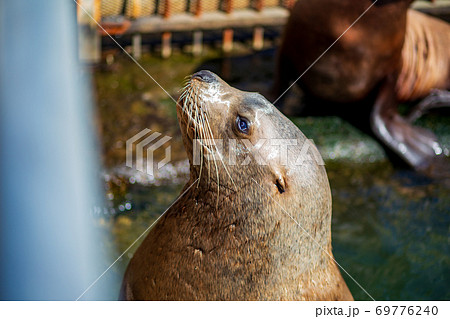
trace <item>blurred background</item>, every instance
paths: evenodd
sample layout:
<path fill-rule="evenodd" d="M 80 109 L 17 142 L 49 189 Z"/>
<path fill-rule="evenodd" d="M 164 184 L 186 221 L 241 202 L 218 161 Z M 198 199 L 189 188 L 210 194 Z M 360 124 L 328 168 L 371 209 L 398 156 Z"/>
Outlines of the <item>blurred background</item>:
<path fill-rule="evenodd" d="M 59 10 L 66 10 L 78 32 L 78 48 L 71 46 L 81 63 L 69 70 L 78 91 L 72 94 L 83 95 L 66 120 L 70 124 L 80 105 L 88 105 L 91 96 L 92 108 L 84 111 L 80 125 L 60 145 L 67 145 L 76 134 L 87 135 L 82 144 L 90 147 L 92 157 L 75 154 L 77 162 L 90 161 L 93 172 L 82 183 L 94 182 L 96 197 L 77 209 L 87 209 L 85 220 L 94 239 L 85 245 L 99 255 L 82 285 L 86 288 L 139 237 L 174 200 L 188 179 L 189 168 L 176 117 L 175 102 L 146 73 L 150 74 L 173 98 L 177 99 L 185 77 L 201 69 L 211 70 L 238 89 L 267 93 L 273 83 L 276 51 L 284 23 L 295 0 L 254 1 L 146 0 L 79 0 Z M 288 93 L 285 112 L 307 137 L 314 140 L 325 161 L 333 196 L 333 250 L 336 260 L 377 300 L 448 300 L 450 276 L 450 187 L 447 182 L 433 180 L 407 169 L 393 167 L 377 142 L 337 117 L 299 117 L 292 106 L 301 104 L 302 92 L 295 85 Z M 171 137 L 171 161 L 152 176 L 125 165 L 127 140 L 146 128 Z M 86 293 L 82 299 L 117 299 L 123 273 L 140 240 L 95 283 L 97 292 Z M 450 118 L 432 111 L 416 123 L 435 132 L 444 148 L 450 148 Z M 413 7 L 448 21 L 450 17 L 450 1 L 437 1 L 433 5 L 416 0 Z M 343 274 L 355 300 L 365 300 L 369 297 Z M 17 200 L 2 208 L 2 218 L 21 207 L 14 204 L 28 199 L 23 191 Z M 26 189 L 28 178 L 16 181 L 17 190 Z M 30 81 L 16 87 L 15 95 L 34 83 Z M 56 91 L 43 89 L 43 99 Z M 157 160 L 165 157 L 163 150 L 154 154 Z M 52 64 L 73 63 L 55 58 Z M 1 299 L 15 299 L 13 295 L 4 293 Z M 18 23 L 1 15 L 10 26 Z M 1 201 L 8 201 L 8 193 L 3 191 Z M 27 156 L 27 163 L 41 159 Z M 73 160 L 69 152 L 62 161 Z M 1 84 L 5 87 L 6 75 L 4 71 Z M 65 169 L 71 169 L 77 165 L 70 162 Z M 7 174 L 6 164 L 2 163 L 3 175 Z M 44 207 L 34 207 L 37 214 Z M 79 172 L 86 172 L 86 167 L 80 167 Z M 45 111 L 55 114 L 56 108 Z M 40 41 L 45 33 L 38 33 Z M 46 151 L 54 155 L 55 149 Z M 51 169 L 46 174 L 55 174 Z"/>

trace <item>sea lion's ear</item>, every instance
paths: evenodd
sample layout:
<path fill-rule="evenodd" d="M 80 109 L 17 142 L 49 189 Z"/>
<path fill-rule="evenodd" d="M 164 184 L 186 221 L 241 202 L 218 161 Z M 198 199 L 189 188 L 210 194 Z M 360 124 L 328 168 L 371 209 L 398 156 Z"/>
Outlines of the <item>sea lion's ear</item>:
<path fill-rule="evenodd" d="M 271 165 L 271 167 L 274 177 L 274 181 L 273 179 L 274 184 L 278 190 L 279 194 L 283 194 L 286 190 L 286 182 L 285 171 L 281 166 L 276 164 L 277 165 Z"/>

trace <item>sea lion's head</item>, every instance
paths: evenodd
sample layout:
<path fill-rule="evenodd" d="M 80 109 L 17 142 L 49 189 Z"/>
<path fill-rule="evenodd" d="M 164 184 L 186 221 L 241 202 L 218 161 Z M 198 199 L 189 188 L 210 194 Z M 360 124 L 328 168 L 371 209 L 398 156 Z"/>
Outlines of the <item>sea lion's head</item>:
<path fill-rule="evenodd" d="M 178 102 L 178 115 L 185 145 L 191 165 L 191 178 L 205 178 L 230 189 L 248 184 L 255 180 L 259 183 L 270 185 L 273 192 L 280 194 L 289 193 L 290 189 L 307 184 L 311 186 L 317 179 L 316 174 L 325 175 L 324 169 L 318 166 L 323 164 L 321 157 L 314 145 L 302 133 L 298 128 L 259 93 L 242 91 L 230 86 L 213 72 L 203 70 L 196 73 L 190 77 Z"/>
<path fill-rule="evenodd" d="M 192 187 L 186 196 L 181 209 L 188 211 L 195 225 L 202 225 L 194 234 L 205 233 L 197 245 L 216 247 L 220 245 L 229 248 L 229 260 L 223 259 L 224 268 L 233 269 L 249 262 L 256 272 L 280 274 L 271 279 L 274 288 L 282 282 L 294 283 L 312 278 L 308 284 L 303 284 L 294 289 L 301 295 L 307 294 L 306 287 L 317 279 L 313 273 L 327 273 L 331 263 L 331 194 L 327 176 L 319 152 L 297 127 L 260 94 L 242 91 L 230 86 L 216 75 L 208 71 L 199 71 L 189 78 L 177 104 L 180 125 L 191 168 L 190 185 L 199 179 L 196 187 Z M 286 278 L 294 273 L 298 276 L 307 273 L 306 277 Z M 235 251 L 243 251 L 237 257 Z M 214 139 L 215 143 L 207 140 Z M 288 269 L 297 269 L 292 272 Z"/>

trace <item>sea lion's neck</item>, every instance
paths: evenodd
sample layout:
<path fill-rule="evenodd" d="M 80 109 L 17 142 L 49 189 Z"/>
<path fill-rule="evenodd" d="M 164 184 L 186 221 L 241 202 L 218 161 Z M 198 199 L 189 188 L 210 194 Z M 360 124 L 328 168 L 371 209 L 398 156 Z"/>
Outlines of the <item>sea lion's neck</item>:
<path fill-rule="evenodd" d="M 300 268 L 302 273 L 308 273 L 314 269 L 328 267 L 331 254 L 331 195 L 316 193 L 315 195 L 318 200 L 323 200 L 314 206 L 308 196 L 312 196 L 308 191 L 314 192 L 313 188 L 304 190 L 305 199 L 298 201 L 272 193 L 270 187 L 252 180 L 244 181 L 235 176 L 235 183 L 241 187 L 236 190 L 230 184 L 224 183 L 217 187 L 216 179 L 205 176 L 200 179 L 199 187 L 193 187 L 192 192 L 189 196 L 193 198 L 198 211 L 205 216 L 195 216 L 196 224 L 200 219 L 205 230 L 210 228 L 215 230 L 214 236 L 220 236 L 216 232 L 219 224 L 224 233 L 229 232 L 232 224 L 233 240 L 226 244 L 237 245 L 228 249 L 239 255 L 241 249 L 251 247 L 254 254 L 262 255 L 266 258 L 277 262 L 281 259 L 285 266 Z M 221 176 L 224 182 L 227 177 Z"/>

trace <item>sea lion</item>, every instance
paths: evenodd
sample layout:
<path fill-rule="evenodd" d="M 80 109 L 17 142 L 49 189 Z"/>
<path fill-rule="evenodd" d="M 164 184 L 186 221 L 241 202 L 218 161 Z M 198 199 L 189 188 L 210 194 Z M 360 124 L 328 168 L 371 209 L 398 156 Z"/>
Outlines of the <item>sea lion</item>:
<path fill-rule="evenodd" d="M 152 229 L 132 258 L 125 273 L 120 295 L 121 300 L 352 300 L 352 296 L 333 258 L 331 244 L 331 193 L 324 165 L 318 165 L 319 153 L 297 127 L 260 94 L 241 91 L 230 86 L 211 71 L 199 71 L 190 78 L 177 104 L 178 118 L 190 164 L 190 178 L 180 197 Z M 196 151 L 194 139 L 208 140 L 210 137 L 224 142 L 221 148 L 202 141 L 200 151 Z M 278 147 L 262 149 L 261 139 Z M 287 141 L 285 154 L 280 142 Z"/>
<path fill-rule="evenodd" d="M 448 91 L 432 96 L 428 101 L 433 101 L 415 110 L 415 116 L 404 118 L 396 111 L 399 102 L 412 101 L 426 97 L 436 89 L 447 90 L 450 84 L 450 24 L 410 9 L 411 0 L 363 0 L 359 1 L 347 0 L 298 0 L 293 8 L 284 31 L 282 42 L 279 48 L 277 74 L 272 97 L 277 98 L 289 87 L 289 83 L 305 72 L 298 82 L 311 106 L 308 111 L 312 114 L 339 115 L 364 131 L 371 134 L 385 146 L 389 155 L 394 154 L 416 170 L 432 174 L 440 162 L 448 166 L 443 150 L 434 134 L 422 128 L 411 125 L 412 121 L 433 104 L 450 103 Z M 331 44 L 339 38 L 337 42 L 327 51 Z M 350 27 L 360 17 L 357 23 Z"/>

